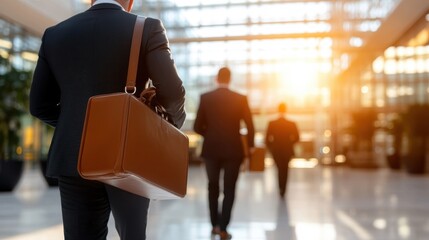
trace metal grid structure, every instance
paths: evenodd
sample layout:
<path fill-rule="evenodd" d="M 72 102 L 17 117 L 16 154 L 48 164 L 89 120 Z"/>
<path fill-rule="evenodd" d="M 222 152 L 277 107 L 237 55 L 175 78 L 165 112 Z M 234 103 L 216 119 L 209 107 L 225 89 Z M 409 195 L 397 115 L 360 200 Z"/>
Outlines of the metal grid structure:
<path fill-rule="evenodd" d="M 215 87 L 214 78 L 218 68 L 222 66 L 229 66 L 233 72 L 232 88 L 247 95 L 252 109 L 257 130 L 263 134 L 268 120 L 274 117 L 276 107 L 279 102 L 288 102 L 290 117 L 298 121 L 302 137 L 301 152 L 320 157 L 328 149 L 334 132 L 332 118 L 333 112 L 332 103 L 339 100 L 331 93 L 338 78 L 344 70 L 348 69 L 353 61 L 363 50 L 368 41 L 398 4 L 400 0 L 310 0 L 262 1 L 248 0 L 186 1 L 136 0 L 134 8 L 136 13 L 161 19 L 166 27 L 176 63 L 187 89 L 187 108 L 189 116 L 185 129 L 191 129 L 200 94 Z"/>
<path fill-rule="evenodd" d="M 225 65 L 230 66 L 233 71 L 233 87 L 241 92 L 248 94 L 254 112 L 272 111 L 279 101 L 287 101 L 293 111 L 311 111 L 322 106 L 330 107 L 330 88 L 331 80 L 344 69 L 348 67 L 353 55 L 359 54 L 359 48 L 365 44 L 368 37 L 380 27 L 382 21 L 397 4 L 399 0 L 368 0 L 352 1 L 348 0 L 260 1 L 251 0 L 209 1 L 188 1 L 136 0 L 134 8 L 136 13 L 160 18 L 165 24 L 177 66 L 184 80 L 189 94 L 188 111 L 195 112 L 198 102 L 198 94 L 214 87 L 214 76 L 219 67 Z"/>

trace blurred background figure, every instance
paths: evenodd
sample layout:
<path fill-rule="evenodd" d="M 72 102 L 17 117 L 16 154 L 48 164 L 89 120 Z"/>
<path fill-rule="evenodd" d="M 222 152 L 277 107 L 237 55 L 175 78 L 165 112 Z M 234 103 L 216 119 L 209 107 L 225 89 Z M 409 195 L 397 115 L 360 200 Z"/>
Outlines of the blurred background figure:
<path fill-rule="evenodd" d="M 254 128 L 250 110 L 246 96 L 237 93 L 228 89 L 231 78 L 231 72 L 229 68 L 223 67 L 218 72 L 217 78 L 218 88 L 201 96 L 200 103 L 194 125 L 194 131 L 203 136 L 204 140 L 201 155 L 204 161 L 208 178 L 208 192 L 210 215 L 211 222 L 213 227 L 212 234 L 219 234 L 222 239 L 229 239 L 232 237 L 227 231 L 227 227 L 230 221 L 232 208 L 234 204 L 236 183 L 244 156 L 240 130 L 241 121 L 245 122 L 247 129 L 247 144 L 252 149 L 254 145 Z M 218 201 L 220 190 L 219 183 L 221 170 L 223 170 L 223 194 L 224 196 L 221 213 L 218 209 Z"/>
<path fill-rule="evenodd" d="M 284 197 L 286 190 L 287 181 L 288 173 L 288 168 L 289 162 L 291 158 L 294 154 L 294 150 L 293 145 L 299 141 L 299 133 L 297 127 L 295 123 L 285 118 L 285 114 L 287 110 L 287 105 L 284 103 L 280 103 L 278 107 L 279 117 L 278 119 L 269 122 L 266 134 L 265 142 L 275 161 L 278 171 L 278 181 L 280 197 Z"/>

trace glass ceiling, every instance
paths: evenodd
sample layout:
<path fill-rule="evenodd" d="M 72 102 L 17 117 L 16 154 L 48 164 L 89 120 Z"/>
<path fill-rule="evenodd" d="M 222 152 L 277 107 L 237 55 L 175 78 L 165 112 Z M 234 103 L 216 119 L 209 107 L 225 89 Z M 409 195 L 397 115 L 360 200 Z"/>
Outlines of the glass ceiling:
<path fill-rule="evenodd" d="M 166 27 L 176 65 L 188 91 L 187 109 L 191 114 L 196 111 L 200 94 L 215 87 L 214 78 L 218 68 L 227 65 L 233 70 L 233 88 L 249 96 L 249 100 L 253 110 L 263 112 L 265 107 L 273 109 L 278 102 L 285 101 L 289 103 L 291 109 L 316 109 L 321 106 L 329 108 L 332 79 L 349 66 L 351 60 L 366 43 L 372 33 L 378 30 L 384 20 L 401 0 L 241 0 L 134 0 L 133 13 L 161 19 Z M 88 0 L 76 0 L 77 11 L 88 7 Z"/>

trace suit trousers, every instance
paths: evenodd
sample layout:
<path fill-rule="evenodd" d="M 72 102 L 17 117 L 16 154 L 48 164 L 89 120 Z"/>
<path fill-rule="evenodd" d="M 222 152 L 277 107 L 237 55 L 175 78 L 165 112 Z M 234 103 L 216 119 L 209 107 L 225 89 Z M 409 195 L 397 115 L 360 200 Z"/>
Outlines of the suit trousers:
<path fill-rule="evenodd" d="M 230 221 L 231 217 L 231 213 L 233 205 L 235 198 L 235 194 L 236 182 L 238 178 L 241 163 L 241 159 L 206 159 L 205 162 L 206 170 L 208 178 L 208 193 L 210 216 L 211 222 L 213 227 L 219 226 L 221 231 L 225 231 Z M 223 168 L 223 196 L 222 209 L 219 213 L 220 177 L 221 171 Z"/>
<path fill-rule="evenodd" d="M 289 167 L 289 162 L 292 156 L 288 154 L 276 153 L 272 153 L 273 157 L 277 167 L 278 173 L 278 182 L 279 192 L 281 196 L 284 196 L 286 191 L 288 175 Z"/>
<path fill-rule="evenodd" d="M 59 187 L 60 191 L 65 240 L 105 240 L 107 236 L 108 230 L 107 226 L 111 211 L 115 221 L 115 227 L 119 234 L 121 240 L 139 240 L 146 239 L 146 230 L 148 209 L 150 200 L 146 198 L 127 192 L 115 187 L 96 181 L 86 180 L 79 177 L 67 177 L 61 176 L 59 179 Z"/>

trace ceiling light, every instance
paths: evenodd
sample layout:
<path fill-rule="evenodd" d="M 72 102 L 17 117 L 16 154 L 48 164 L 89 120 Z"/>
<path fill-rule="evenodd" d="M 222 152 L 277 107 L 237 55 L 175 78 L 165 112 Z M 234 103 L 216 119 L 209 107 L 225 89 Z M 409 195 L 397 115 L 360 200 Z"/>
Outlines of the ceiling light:
<path fill-rule="evenodd" d="M 25 51 L 21 53 L 21 57 L 26 60 L 33 62 L 36 62 L 38 59 L 38 54 L 31 52 Z"/>
<path fill-rule="evenodd" d="M 0 48 L 0 57 L 5 58 L 3 59 L 8 59 L 9 57 L 9 53 L 5 50 Z"/>
<path fill-rule="evenodd" d="M 7 40 L 1 39 L 0 40 L 0 48 L 2 48 L 11 49 L 12 47 L 12 42 Z"/>
<path fill-rule="evenodd" d="M 350 46 L 355 47 L 362 47 L 363 45 L 363 40 L 361 38 L 357 37 L 354 37 L 350 38 L 349 42 Z"/>

